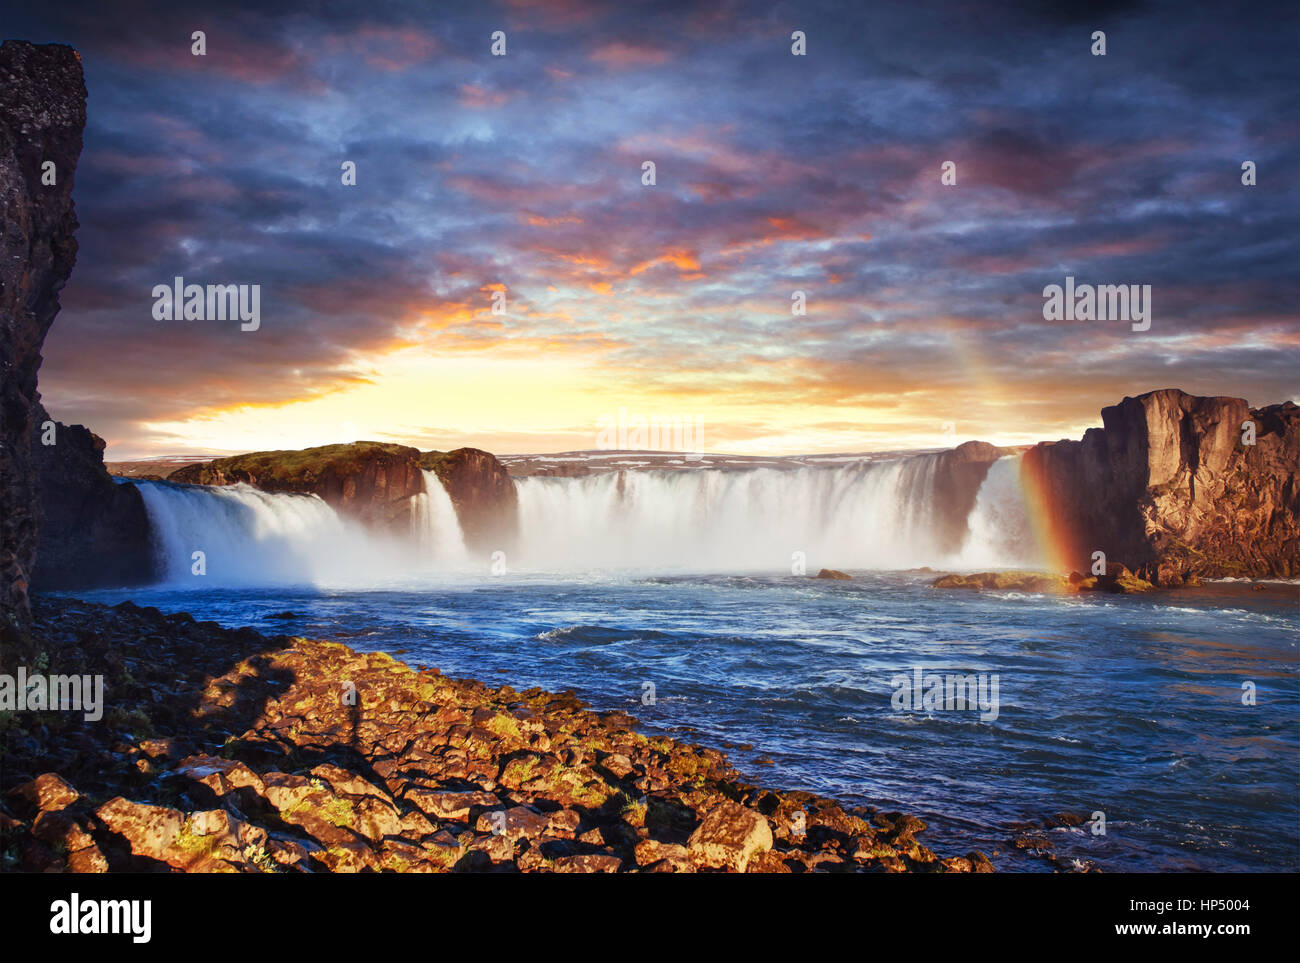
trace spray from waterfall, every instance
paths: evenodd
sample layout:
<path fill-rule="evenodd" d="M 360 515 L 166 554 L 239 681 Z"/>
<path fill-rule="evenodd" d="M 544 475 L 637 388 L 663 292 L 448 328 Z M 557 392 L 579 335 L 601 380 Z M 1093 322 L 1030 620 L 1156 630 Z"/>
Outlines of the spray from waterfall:
<path fill-rule="evenodd" d="M 454 507 L 436 474 L 425 472 L 425 490 L 412 498 L 410 532 L 387 532 L 369 528 L 356 519 L 342 516 L 316 495 L 264 492 L 246 484 L 206 487 L 157 482 L 138 482 L 150 518 L 162 580 L 179 587 L 202 588 L 221 586 L 302 585 L 359 588 L 420 579 L 442 570 L 465 565 L 467 555 Z"/>
<path fill-rule="evenodd" d="M 330 506 L 314 495 L 270 494 L 245 484 L 220 487 L 183 486 L 162 482 L 140 482 L 139 487 L 151 520 L 164 581 L 201 588 L 214 585 L 308 584 L 346 580 L 376 558 L 382 549 L 358 524 L 340 518 Z M 202 574 L 194 572 L 201 559 Z"/>
<path fill-rule="evenodd" d="M 1008 455 L 994 462 L 977 493 L 976 502 L 968 518 L 969 532 L 955 567 L 976 568 L 1041 567 L 1046 563 L 1041 557 L 1030 523 L 1030 510 L 1021 479 L 1021 455 Z"/>

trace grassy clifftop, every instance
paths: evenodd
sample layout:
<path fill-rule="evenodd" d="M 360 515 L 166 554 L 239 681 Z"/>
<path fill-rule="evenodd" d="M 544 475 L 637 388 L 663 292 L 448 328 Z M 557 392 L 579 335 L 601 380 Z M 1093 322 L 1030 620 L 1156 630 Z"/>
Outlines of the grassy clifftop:
<path fill-rule="evenodd" d="M 303 449 L 256 452 L 217 459 L 206 463 L 187 466 L 171 473 L 167 480 L 192 484 L 227 484 L 233 481 L 245 481 L 270 490 L 308 490 L 319 479 L 330 474 L 340 477 L 360 475 L 380 456 L 420 462 L 421 453 L 413 447 L 369 441 L 329 445 Z"/>

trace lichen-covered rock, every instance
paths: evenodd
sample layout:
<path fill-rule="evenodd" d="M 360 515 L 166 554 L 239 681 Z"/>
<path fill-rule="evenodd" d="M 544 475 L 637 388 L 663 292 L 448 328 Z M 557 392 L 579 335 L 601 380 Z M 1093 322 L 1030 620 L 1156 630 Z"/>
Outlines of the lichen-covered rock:
<path fill-rule="evenodd" d="M 80 795 L 74 787 L 56 773 L 48 772 L 11 790 L 11 794 L 25 799 L 39 811 L 46 812 L 62 810 L 79 799 Z"/>
<path fill-rule="evenodd" d="M 773 845 L 772 831 L 767 821 L 761 814 L 729 800 L 720 803 L 708 812 L 689 840 L 689 849 L 693 858 L 703 866 L 730 869 L 743 874 L 752 855 L 770 850 Z"/>
<path fill-rule="evenodd" d="M 932 581 L 933 586 L 939 588 L 956 588 L 974 590 L 992 590 L 1015 591 L 1050 594 L 1062 594 L 1079 590 L 1077 585 L 1065 576 L 1036 572 L 1005 571 L 1001 572 L 985 572 L 968 575 L 952 574 L 942 576 Z"/>
<path fill-rule="evenodd" d="M 162 861 L 176 846 L 185 824 L 185 814 L 172 808 L 134 802 L 118 795 L 100 807 L 95 813 L 106 828 L 128 840 L 132 853 Z"/>

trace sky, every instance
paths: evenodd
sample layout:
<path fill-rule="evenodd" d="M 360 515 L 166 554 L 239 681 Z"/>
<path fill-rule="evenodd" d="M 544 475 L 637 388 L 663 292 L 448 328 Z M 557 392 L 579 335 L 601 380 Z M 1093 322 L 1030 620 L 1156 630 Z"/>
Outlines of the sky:
<path fill-rule="evenodd" d="M 1300 397 L 1300 5 L 1159 3 L 596 3 L 585 0 L 428 3 L 103 2 L 16 6 L 4 0 L 0 35 L 77 46 L 87 75 L 89 121 L 75 183 L 80 254 L 46 345 L 39 389 L 55 418 L 87 425 L 108 440 L 108 459 L 305 447 L 365 438 L 446 450 L 467 444 L 503 454 L 598 448 L 602 424 L 684 420 L 702 451 L 777 454 L 935 447 L 977 438 L 1003 445 L 1078 436 L 1122 397 L 1169 386 L 1269 405 Z M 237 320 L 156 320 L 153 289 L 180 276 L 188 283 L 260 285 L 261 327 L 245 332 Z M 1125 320 L 1044 320 L 1044 288 L 1076 283 L 1150 285 L 1151 328 L 1139 332 Z M 206 55 L 193 55 L 193 31 L 205 32 Z M 1242 162 L 1255 163 L 1255 186 L 1242 184 Z M 505 33 L 505 56 L 492 55 L 494 31 Z M 356 185 L 343 184 L 342 164 L 356 164 Z"/>

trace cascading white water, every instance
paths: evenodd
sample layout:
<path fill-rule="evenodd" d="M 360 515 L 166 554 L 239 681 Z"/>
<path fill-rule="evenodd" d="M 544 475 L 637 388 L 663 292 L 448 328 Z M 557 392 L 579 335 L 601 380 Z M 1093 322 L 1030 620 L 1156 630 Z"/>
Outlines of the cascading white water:
<path fill-rule="evenodd" d="M 438 563 L 457 565 L 468 562 L 468 555 L 458 517 L 454 505 L 441 480 L 434 471 L 423 470 L 422 474 L 424 482 L 424 492 L 414 496 L 412 511 L 412 530 L 423 558 Z"/>
<path fill-rule="evenodd" d="M 242 483 L 224 487 L 192 487 L 159 482 L 143 482 L 138 484 L 153 526 L 163 577 L 170 582 L 199 586 L 279 583 L 298 584 L 343 581 L 374 559 L 377 547 L 360 526 L 343 520 L 324 501 L 313 495 L 271 494 Z M 203 575 L 195 575 L 194 552 L 203 552 Z"/>
<path fill-rule="evenodd" d="M 163 580 L 184 587 L 284 584 L 353 587 L 384 584 L 467 563 L 467 555 L 454 507 L 436 474 L 425 472 L 425 491 L 412 498 L 410 536 L 378 532 L 339 514 L 316 495 L 267 493 L 246 484 L 206 487 L 154 482 L 138 482 L 150 517 Z M 194 552 L 202 552 L 203 574 L 196 574 Z"/>
<path fill-rule="evenodd" d="M 976 502 L 968 518 L 969 533 L 959 557 L 959 565 L 969 568 L 994 568 L 1018 566 L 1036 566 L 1042 563 L 1029 522 L 1029 511 L 1020 478 L 1021 456 L 1010 454 L 993 463 L 977 494 Z"/>
<path fill-rule="evenodd" d="M 543 569 L 662 568 L 715 571 L 790 569 L 795 552 L 802 552 L 810 571 L 819 567 L 896 569 L 928 565 L 962 565 L 961 552 L 954 553 L 940 526 L 935 487 L 937 455 L 922 455 L 888 461 L 856 463 L 832 468 L 664 471 L 625 471 L 574 478 L 528 477 L 517 479 L 520 509 L 520 561 L 523 566 Z M 1015 464 L 998 470 L 994 485 L 1019 484 Z M 1000 497 L 997 502 L 1010 517 L 1015 506 Z"/>

